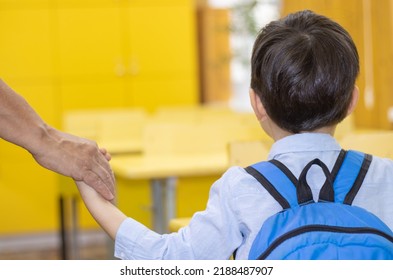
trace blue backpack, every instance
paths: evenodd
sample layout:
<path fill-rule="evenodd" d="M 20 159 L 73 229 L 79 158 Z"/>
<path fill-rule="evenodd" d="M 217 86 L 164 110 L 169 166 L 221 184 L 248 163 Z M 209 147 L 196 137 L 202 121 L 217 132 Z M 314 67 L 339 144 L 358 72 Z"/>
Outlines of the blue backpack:
<path fill-rule="evenodd" d="M 376 216 L 362 208 L 351 205 L 362 183 L 372 159 L 370 155 L 355 151 L 346 151 L 342 150 L 331 173 L 323 162 L 318 159 L 313 160 L 307 164 L 297 180 L 287 167 L 277 160 L 263 161 L 247 167 L 246 171 L 257 179 L 262 185 L 282 207 L 282 211 L 268 218 L 262 226 L 252 245 L 249 255 L 249 259 L 354 259 L 393 259 L 393 232 Z M 326 177 L 324 184 L 320 191 L 318 202 L 314 202 L 311 191 L 306 179 L 308 171 L 313 164 L 321 167 Z"/>

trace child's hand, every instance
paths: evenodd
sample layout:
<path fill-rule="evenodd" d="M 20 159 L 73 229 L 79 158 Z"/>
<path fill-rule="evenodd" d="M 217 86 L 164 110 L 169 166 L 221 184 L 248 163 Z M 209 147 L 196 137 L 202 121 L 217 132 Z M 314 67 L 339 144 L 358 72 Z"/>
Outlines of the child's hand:
<path fill-rule="evenodd" d="M 82 197 L 84 201 L 89 200 L 107 201 L 106 199 L 102 199 L 104 198 L 94 189 L 88 185 L 83 181 L 75 181 L 75 182 Z M 109 202 L 114 205 L 115 205 L 115 198 L 110 201 Z"/>
<path fill-rule="evenodd" d="M 104 198 L 94 189 L 82 181 L 75 181 L 82 198 L 87 208 L 91 214 L 97 222 L 108 234 L 112 239 L 115 239 L 117 231 L 121 224 L 127 217 L 127 216 L 118 209 L 115 204 L 115 199 L 109 201 Z"/>

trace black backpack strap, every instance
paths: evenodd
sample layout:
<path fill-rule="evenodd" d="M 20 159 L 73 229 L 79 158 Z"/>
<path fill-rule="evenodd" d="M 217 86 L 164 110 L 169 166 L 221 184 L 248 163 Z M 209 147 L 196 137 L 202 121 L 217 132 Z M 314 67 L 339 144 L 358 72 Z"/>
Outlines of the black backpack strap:
<path fill-rule="evenodd" d="M 356 175 L 353 183 L 349 190 L 345 196 L 343 203 L 351 205 L 363 182 L 372 161 L 372 155 L 366 154 L 356 151 L 350 150 L 347 154 L 348 159 L 344 160 L 343 165 L 348 164 L 355 164 L 358 171 Z M 334 186 L 336 188 L 340 187 L 340 177 L 338 176 L 344 177 L 339 172 L 336 179 Z M 343 174 L 345 170 L 344 168 Z"/>
<path fill-rule="evenodd" d="M 341 150 L 333 168 L 331 172 L 333 180 L 335 179 L 342 165 L 347 153 L 347 151 L 343 149 L 341 149 Z"/>
<path fill-rule="evenodd" d="M 318 159 L 314 159 L 307 164 L 300 175 L 298 180 L 284 164 L 277 160 L 264 161 L 248 166 L 245 170 L 257 180 L 261 183 L 261 184 L 284 209 L 286 209 L 313 201 L 311 190 L 306 179 L 307 173 L 311 166 L 316 165 L 321 167 L 325 175 L 326 179 L 321 189 L 319 197 L 319 201 L 324 201 L 337 202 L 351 205 L 354 198 L 359 190 L 368 170 L 373 156 L 356 151 L 350 150 L 349 151 L 341 150 L 331 173 L 324 163 Z"/>
<path fill-rule="evenodd" d="M 252 165 L 245 168 L 245 170 L 257 180 L 258 180 L 261 184 L 272 196 L 282 207 L 283 209 L 287 209 L 298 205 L 296 190 L 297 180 L 295 177 L 286 167 L 282 170 L 280 164 L 273 160 L 274 161 L 263 161 Z"/>
<path fill-rule="evenodd" d="M 344 204 L 348 204 L 351 205 L 363 182 L 369 168 L 372 161 L 372 156 L 369 154 L 365 154 L 365 157 L 363 162 L 359 173 L 356 179 L 354 184 L 346 196 L 344 200 Z"/>
<path fill-rule="evenodd" d="M 316 158 L 315 159 L 310 161 L 304 168 L 301 173 L 299 177 L 299 183 L 297 187 L 297 191 L 299 203 L 300 204 L 308 203 L 310 200 L 313 201 L 312 192 L 310 187 L 307 182 L 307 174 L 309 170 L 313 165 L 317 165 L 321 168 L 324 173 L 325 177 L 325 181 L 321 189 L 329 189 L 333 190 L 333 182 L 331 174 L 328 168 L 320 159 Z"/>
<path fill-rule="evenodd" d="M 324 184 L 326 185 L 323 185 L 320 191 L 319 197 L 319 201 L 330 202 L 334 202 L 335 192 L 334 194 L 334 189 L 332 186 L 328 185 Z M 336 177 L 342 165 L 347 153 L 347 151 L 343 149 L 342 148 L 331 172 L 331 177 L 333 181 Z"/>
<path fill-rule="evenodd" d="M 319 199 L 321 201 L 332 201 L 351 205 L 362 184 L 372 160 L 372 156 L 361 152 L 351 150 L 347 151 L 342 150 L 331 173 L 334 181 L 333 184 L 333 189 L 329 189 L 326 185 L 321 189 Z"/>

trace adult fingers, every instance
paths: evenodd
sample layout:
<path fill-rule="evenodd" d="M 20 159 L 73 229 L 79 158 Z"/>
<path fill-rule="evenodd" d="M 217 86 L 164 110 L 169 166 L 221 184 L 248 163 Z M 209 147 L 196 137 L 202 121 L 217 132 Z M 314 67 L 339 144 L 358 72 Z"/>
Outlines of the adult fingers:
<path fill-rule="evenodd" d="M 100 152 L 103 154 L 107 161 L 110 161 L 111 160 L 111 156 L 109 152 L 104 148 L 99 148 Z"/>
<path fill-rule="evenodd" d="M 110 201 L 111 201 L 115 198 L 114 189 L 114 183 L 112 186 L 106 183 L 105 182 L 100 176 L 96 173 L 92 171 L 86 171 L 84 178 L 83 176 L 83 181 L 88 185 L 97 191 L 101 196 Z"/>
<path fill-rule="evenodd" d="M 97 175 L 102 182 L 110 191 L 114 196 L 115 194 L 115 180 L 113 172 L 110 166 L 107 158 L 111 156 L 108 153 L 106 156 L 100 153 L 98 154 L 97 154 L 95 158 L 96 164 L 92 166 L 92 167 L 91 171 Z"/>

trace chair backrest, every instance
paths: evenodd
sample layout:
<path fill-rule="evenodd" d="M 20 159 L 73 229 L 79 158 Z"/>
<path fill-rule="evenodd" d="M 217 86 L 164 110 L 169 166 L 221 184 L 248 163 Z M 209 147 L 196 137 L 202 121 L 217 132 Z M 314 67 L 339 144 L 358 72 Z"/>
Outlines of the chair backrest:
<path fill-rule="evenodd" d="M 99 119 L 96 114 L 89 110 L 75 110 L 73 111 L 68 111 L 64 113 L 63 118 L 62 129 L 66 132 L 82 137 L 97 141 L 98 133 Z"/>
<path fill-rule="evenodd" d="M 336 139 L 341 139 L 347 135 L 352 133 L 355 131 L 355 127 L 353 115 L 348 115 L 343 121 L 337 125 L 336 129 L 335 134 Z"/>
<path fill-rule="evenodd" d="M 108 149 L 110 153 L 125 152 L 132 152 L 141 151 L 142 147 L 142 142 L 143 128 L 148 116 L 144 109 L 140 108 L 120 108 L 118 109 L 107 109 L 87 110 L 69 111 L 64 115 L 63 124 L 63 129 L 67 132 L 96 141 L 99 145 Z"/>
<path fill-rule="evenodd" d="M 147 114 L 144 109 L 136 108 L 128 109 L 118 110 L 105 115 L 100 121 L 99 130 L 99 136 L 98 143 L 112 152 L 112 154 L 117 153 L 126 153 L 143 152 L 143 130 L 148 118 Z"/>
<path fill-rule="evenodd" d="M 183 154 L 193 155 L 194 154 L 227 154 L 228 144 L 234 141 L 253 141 L 260 140 L 267 138 L 259 127 L 255 127 L 234 122 L 196 122 L 188 123 L 184 121 L 176 122 L 158 122 L 152 121 L 147 123 L 144 129 L 143 146 L 144 155 L 160 155 Z"/>
<path fill-rule="evenodd" d="M 229 165 L 232 166 L 236 165 L 237 166 L 245 167 L 255 163 L 263 160 L 267 160 L 268 154 L 271 146 L 273 142 L 272 140 L 257 140 L 255 141 L 234 141 L 229 143 L 228 148 L 228 155 Z"/>
<path fill-rule="evenodd" d="M 216 121 L 225 120 L 231 117 L 236 117 L 238 114 L 229 108 L 225 107 L 206 106 L 196 105 L 188 106 L 165 106 L 159 107 L 153 115 L 156 121 L 173 122 L 171 121 L 180 122 L 178 121 L 201 123 L 199 122 L 211 121 L 209 122 Z"/>
<path fill-rule="evenodd" d="M 353 132 L 343 137 L 339 142 L 344 149 L 351 149 L 358 150 L 363 152 L 372 154 L 376 156 L 382 157 L 393 158 L 393 131 L 383 130 L 378 130 L 374 131 Z"/>
<path fill-rule="evenodd" d="M 153 155 L 186 155 L 213 153 L 225 153 L 225 139 L 226 135 L 225 130 L 214 124 L 198 123 L 188 123 L 183 121 L 179 122 L 158 122 L 152 121 L 147 124 L 144 129 L 143 146 L 144 144 L 143 150 L 146 156 Z"/>

